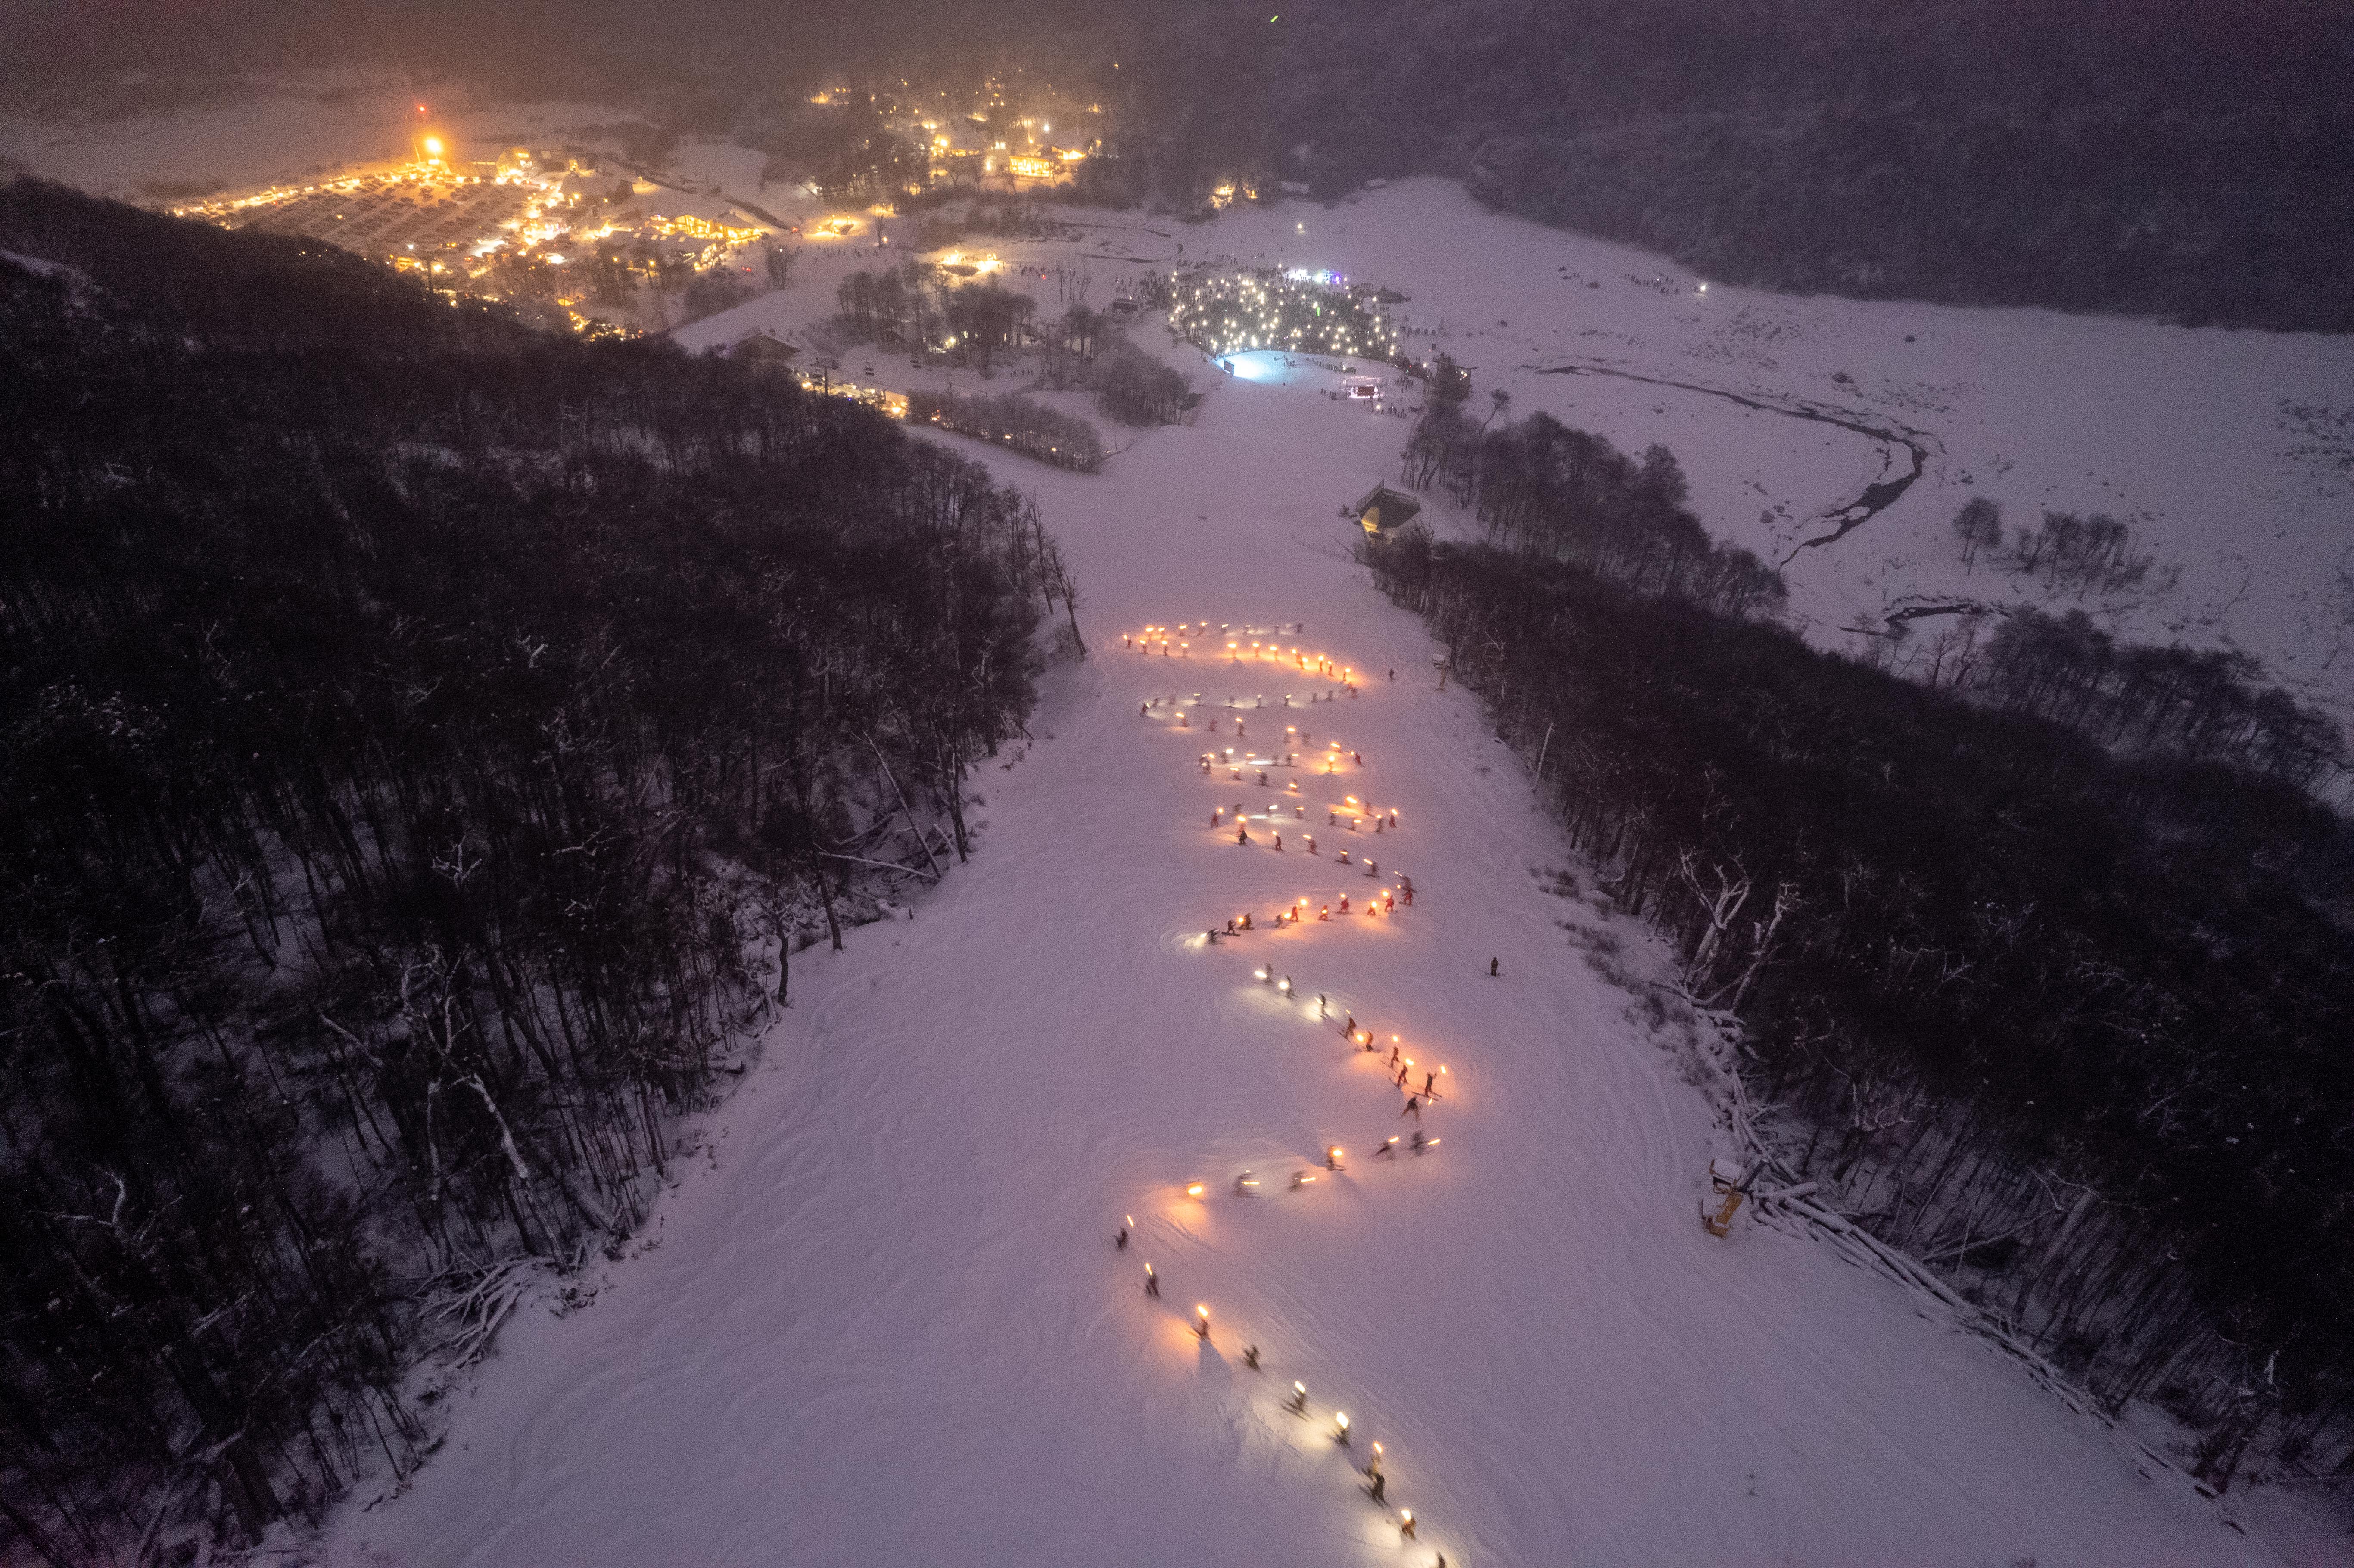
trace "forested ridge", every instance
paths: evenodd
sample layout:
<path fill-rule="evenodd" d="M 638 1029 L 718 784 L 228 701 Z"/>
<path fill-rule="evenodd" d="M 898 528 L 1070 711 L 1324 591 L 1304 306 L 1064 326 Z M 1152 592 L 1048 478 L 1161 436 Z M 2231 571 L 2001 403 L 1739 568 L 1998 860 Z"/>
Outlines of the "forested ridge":
<path fill-rule="evenodd" d="M 2011 0 L 1666 0 L 1634 6 L 1600 0 L 1461 0 L 1438 7 L 1396 0 L 1324 0 L 1256 9 L 1218 0 L 1160 11 L 1123 63 L 1120 145 L 1140 187 L 1184 202 L 1223 178 L 1298 182 L 1330 198 L 1373 176 L 1427 172 L 1459 176 L 1482 201 L 1534 219 L 1664 250 L 1707 278 L 1793 291 L 2158 314 L 2190 321 L 2333 331 L 2354 330 L 2354 270 L 2339 217 L 2354 200 L 2354 20 L 2342 5 L 2303 0 L 2025 5 Z"/>
<path fill-rule="evenodd" d="M 200 229 L 22 180 L 0 191 L 0 1557 L 112 1563 L 207 1528 L 246 1537 L 317 1506 L 359 1471 L 404 1472 L 430 1437 L 400 1382 L 421 1349 L 476 1347 L 513 1301 L 519 1259 L 566 1263 L 627 1237 L 676 1153 L 677 1117 L 704 1103 L 785 991 L 789 955 L 964 855 L 968 772 L 1023 728 L 1049 610 L 1073 592 L 1032 506 L 980 469 L 844 402 L 650 342 L 588 344 L 537 334 L 323 246 Z"/>
<path fill-rule="evenodd" d="M 1418 529 L 1366 548 L 1377 583 L 1431 623 L 1456 675 L 1482 694 L 1499 733 L 1536 766 L 1542 796 L 1602 874 L 1593 895 L 1656 921 L 1681 947 L 1690 1003 L 1736 1019 L 1752 1089 L 1768 1107 L 1785 1180 L 1819 1181 L 1829 1202 L 1883 1239 L 1913 1249 L 2110 1404 L 2156 1398 L 2201 1433 L 2200 1473 L 2221 1486 L 2254 1456 L 2296 1467 L 2354 1468 L 2354 829 L 2283 777 L 2158 751 L 2121 758 L 2073 730 L 1819 652 L 1744 606 L 1640 567 L 1659 554 L 1514 530 L 1515 547 L 1437 544 Z M 1569 925 L 1597 968 L 1617 974 L 1610 943 Z"/>

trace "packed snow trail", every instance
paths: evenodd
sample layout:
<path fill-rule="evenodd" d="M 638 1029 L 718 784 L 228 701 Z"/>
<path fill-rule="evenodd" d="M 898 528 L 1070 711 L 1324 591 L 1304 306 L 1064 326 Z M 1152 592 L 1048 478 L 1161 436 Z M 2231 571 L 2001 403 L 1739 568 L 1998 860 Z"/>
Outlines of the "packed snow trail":
<path fill-rule="evenodd" d="M 516 1568 L 667 1564 L 1888 1564 L 2273 1563 L 2168 1472 L 2143 1478 L 2115 1444 L 2000 1357 L 1818 1244 L 1745 1225 L 1719 1242 L 1696 1224 L 1703 1171 L 1723 1139 L 1625 991 L 1579 961 L 1531 870 L 1568 862 L 1518 765 L 1460 690 L 1437 691 L 1428 639 L 1354 567 L 1333 508 L 1392 469 L 1402 426 L 1290 387 L 1221 386 L 1193 427 L 1153 431 L 1095 478 L 998 461 L 1002 476 L 1034 489 L 1078 574 L 1092 660 L 1050 673 L 1030 749 L 978 774 L 980 849 L 904 920 L 796 957 L 792 1007 L 630 1258 L 599 1270 L 594 1305 L 563 1318 L 526 1309 L 449 1414 L 449 1438 L 404 1496 L 343 1509 L 325 1550 L 334 1562 Z M 1202 621 L 1305 627 L 1297 640 L 1364 673 L 1363 696 L 1281 718 L 1363 754 L 1341 786 L 1399 814 L 1378 840 L 1381 880 L 1209 829 L 1211 808 L 1287 797 L 1201 773 L 1207 733 L 1152 722 L 1153 697 L 1305 699 L 1309 678 L 1122 651 L 1123 630 Z M 1445 1146 L 1426 1159 L 1370 1157 L 1401 1122 L 1399 1092 L 1314 1014 L 1316 996 L 1458 1080 L 1426 1124 Z M 1387 885 L 1412 877 L 1412 908 L 1204 942 L 1233 914 Z M 1387 1457 L 1382 1507 L 1357 1470 L 1376 1440 Z M 1297 989 L 1285 999 L 1251 975 L 1273 953 Z M 1294 1379 L 1308 1385 L 1313 1420 L 1283 1408 Z M 1352 1416 L 1352 1447 L 1332 1441 L 1332 1410 Z M 1140 1287 L 1148 1259 L 1166 1282 L 1159 1301 Z"/>

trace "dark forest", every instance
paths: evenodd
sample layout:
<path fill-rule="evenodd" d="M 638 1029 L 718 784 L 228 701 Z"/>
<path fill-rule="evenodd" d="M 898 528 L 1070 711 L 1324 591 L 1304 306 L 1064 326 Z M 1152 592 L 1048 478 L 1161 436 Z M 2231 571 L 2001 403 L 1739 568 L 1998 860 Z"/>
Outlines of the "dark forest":
<path fill-rule="evenodd" d="M 0 887 L 9 908 L 0 1012 L 0 1534 L 51 1562 L 111 1560 L 139 1491 L 252 1537 L 276 1518 L 313 1514 L 360 1465 L 413 1466 L 425 1431 L 398 1390 L 412 1354 L 493 1327 L 519 1258 L 564 1263 L 627 1237 L 675 1156 L 675 1121 L 742 1065 L 747 1028 L 786 1001 L 789 957 L 965 855 L 967 772 L 1023 729 L 1047 609 L 1073 592 L 1029 503 L 868 411 L 652 343 L 586 344 L 536 333 L 321 246 L 201 229 L 25 181 L 0 190 L 0 248 L 64 265 L 0 267 L 0 485 L 10 538 L 0 579 Z"/>
<path fill-rule="evenodd" d="M 1994 635 L 1977 680 L 1936 689 L 1812 649 L 1770 619 L 1775 597 L 1682 524 L 1672 457 L 1657 447 L 1639 462 L 1541 415 L 1456 443 L 1455 477 L 1497 544 L 1436 544 L 1417 526 L 1363 555 L 1389 597 L 1424 616 L 1503 737 L 1539 768 L 1539 792 L 1600 874 L 1592 895 L 1657 923 L 1681 948 L 1688 989 L 1653 1016 L 1661 1027 L 1722 1017 L 1742 1040 L 1740 1071 L 1776 1118 L 1779 1176 L 1820 1184 L 1872 1234 L 1936 1262 L 1966 1294 L 2112 1404 L 2153 1397 L 2201 1431 L 2200 1474 L 2220 1487 L 2253 1451 L 2303 1465 L 2352 1464 L 2353 1227 L 2340 1166 L 2354 1132 L 2345 1040 L 2354 1037 L 2354 830 L 2301 787 L 2346 763 L 2333 736 L 2317 757 L 2251 723 L 2222 747 L 2179 710 L 2227 706 L 2216 680 L 2184 680 L 2126 725 L 2100 704 L 2056 705 L 2051 694 L 2096 689 L 2122 655 L 2065 624 L 2031 617 Z M 1622 979 L 1607 943 L 1588 946 L 1588 962 Z"/>

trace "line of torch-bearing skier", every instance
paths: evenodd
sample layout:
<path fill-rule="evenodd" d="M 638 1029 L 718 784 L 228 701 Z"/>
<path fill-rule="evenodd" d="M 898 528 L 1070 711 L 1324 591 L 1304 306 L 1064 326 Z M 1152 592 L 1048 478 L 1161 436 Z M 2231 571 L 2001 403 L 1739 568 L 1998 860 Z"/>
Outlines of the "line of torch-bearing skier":
<path fill-rule="evenodd" d="M 1196 758 L 1200 773 L 1272 790 L 1264 810 L 1254 813 L 1246 801 L 1214 805 L 1208 825 L 1221 839 L 1231 827 L 1234 845 L 1285 853 L 1284 825 L 1290 822 L 1305 853 L 1321 857 L 1299 779 L 1303 755 L 1318 778 L 1363 770 L 1363 755 L 1331 736 L 1318 747 L 1309 722 L 1315 706 L 1359 698 L 1359 677 L 1353 667 L 1278 640 L 1304 630 L 1300 623 L 1266 628 L 1201 622 L 1150 627 L 1123 636 L 1123 648 L 1145 656 L 1208 663 L 1222 657 L 1229 672 L 1269 664 L 1326 683 L 1310 692 L 1299 724 L 1286 724 L 1264 747 L 1214 745 Z M 1384 1060 L 1375 1033 L 1346 1011 L 1338 1030 L 1353 1054 L 1379 1059 L 1384 1075 L 1405 1097 L 1397 1119 L 1413 1118 L 1409 1141 L 1390 1135 L 1373 1150 L 1373 1160 L 1395 1160 L 1402 1148 L 1414 1158 L 1435 1150 L 1441 1140 L 1422 1129 L 1424 1112 L 1444 1096 L 1438 1079 L 1451 1075 L 1445 1065 L 1419 1068 L 1394 1033 Z M 1228 696 L 1214 712 L 1199 692 L 1140 700 L 1139 716 L 1177 729 L 1220 736 L 1222 720 L 1235 741 L 1248 743 L 1247 716 L 1267 711 L 1267 696 Z M 1394 885 L 1320 900 L 1302 895 L 1272 915 L 1275 930 L 1306 922 L 1390 917 L 1416 902 L 1412 878 L 1398 874 Z M 1352 793 L 1321 806 L 1327 829 L 1352 835 L 1384 835 L 1398 829 L 1398 813 Z M 1373 1503 L 1388 1509 L 1383 1444 L 1373 1442 L 1360 1472 Z M 1247 910 L 1203 933 L 1202 947 L 1244 938 L 1259 928 Z M 1299 996 L 1293 979 L 1269 960 L 1253 969 L 1254 980 L 1285 998 Z M 1341 844 L 1329 861 L 1336 866 L 1363 864 L 1362 879 L 1382 880 L 1378 860 Z M 1302 1420 L 1311 1418 L 1308 1388 L 1296 1379 L 1283 1408 Z M 1354 1449 L 1350 1415 L 1337 1408 L 1331 1413 L 1332 1443 Z M 1346 1171 L 1347 1150 L 1335 1143 L 1321 1151 L 1321 1170 L 1334 1174 Z M 1203 1302 L 1194 1308 L 1193 1330 L 1206 1346 L 1213 1335 L 1211 1309 Z M 1246 1170 L 1233 1177 L 1232 1195 L 1248 1198 L 1261 1187 L 1256 1172 Z M 1401 1508 L 1394 1515 L 1402 1542 L 1416 1539 L 1418 1524 L 1413 1510 Z M 1160 1300 L 1163 1279 L 1150 1261 L 1143 1263 L 1143 1292 Z M 1318 1170 L 1304 1164 L 1290 1176 L 1288 1189 L 1296 1192 L 1317 1182 Z M 1137 1227 L 1129 1214 L 1115 1234 L 1116 1251 L 1128 1251 Z M 1260 1347 L 1251 1342 L 1242 1351 L 1245 1366 L 1263 1372 Z M 1185 1185 L 1186 1198 L 1206 1202 L 1209 1184 L 1196 1181 Z M 1319 992 L 1316 1017 L 1331 1022 L 1330 996 Z M 1285 692 L 1276 712 L 1295 708 L 1292 694 Z M 1278 789 L 1272 781 L 1278 770 L 1292 775 Z M 1435 1568 L 1447 1568 L 1443 1551 Z"/>

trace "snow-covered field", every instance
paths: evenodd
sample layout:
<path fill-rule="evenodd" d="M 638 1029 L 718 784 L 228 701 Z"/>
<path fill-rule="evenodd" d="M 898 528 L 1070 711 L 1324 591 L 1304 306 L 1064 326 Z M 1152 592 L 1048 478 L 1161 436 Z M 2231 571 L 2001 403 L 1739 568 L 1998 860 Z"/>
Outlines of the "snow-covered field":
<path fill-rule="evenodd" d="M 330 1561 L 376 1564 L 922 1563 L 2256 1563 L 2279 1560 L 2166 1472 L 2037 1389 L 2012 1365 L 1820 1245 L 1757 1227 L 1715 1241 L 1696 1224 L 1703 1171 L 1721 1135 L 1638 996 L 1584 965 L 1555 922 L 1609 925 L 1600 909 L 1545 892 L 1532 871 L 1564 863 L 1522 775 L 1459 690 L 1437 691 L 1428 640 L 1365 583 L 1333 511 L 1394 452 L 1400 424 L 1288 384 L 1222 386 L 1193 428 L 1151 431 L 1092 479 L 1002 460 L 1002 474 L 1034 490 L 1082 578 L 1092 659 L 1053 674 L 1030 747 L 982 772 L 983 847 L 917 911 L 797 959 L 793 1008 L 631 1257 L 599 1271 L 593 1307 L 521 1318 L 450 1412 L 448 1443 L 403 1497 L 355 1497 L 328 1538 Z M 1331 683 L 1270 666 L 1124 651 L 1121 631 L 1177 621 L 1306 627 L 1282 641 L 1373 673 L 1360 699 L 1309 703 Z M 1455 1085 L 1425 1118 L 1437 1150 L 1374 1160 L 1373 1146 L 1415 1126 L 1374 1057 L 1347 1049 L 1333 1021 L 1350 1014 Z M 1363 770 L 1204 777 L 1198 752 L 1270 741 L 1287 725 L 1363 754 Z M 1416 886 L 1412 909 L 1269 930 L 1276 907 L 1382 886 L 1401 873 Z M 1210 828 L 1214 808 L 1288 809 L 1296 776 L 1320 853 Z M 1349 793 L 1397 810 L 1396 833 L 1351 834 L 1320 819 Z M 1386 1507 L 1355 1473 L 1376 1440 L 1386 1447 Z M 1246 908 L 1260 929 L 1212 948 L 1200 933 Z M 1202 694 L 1183 729 L 1140 704 Z M 1380 859 L 1379 880 L 1336 863 L 1341 847 Z M 1634 967 L 1662 972 L 1639 934 L 1622 930 Z M 1263 963 L 1296 984 L 1288 1000 L 1252 978 Z M 1330 1143 L 1351 1150 L 1344 1173 L 1316 1163 Z M 1188 1330 L 1197 1302 L 1214 1317 L 1206 1344 Z M 1309 1415 L 1284 1408 L 1295 1379 L 1308 1385 Z"/>
<path fill-rule="evenodd" d="M 1822 645 L 1856 651 L 1887 631 L 1890 612 L 1953 604 L 2085 609 L 2122 639 L 2244 651 L 2275 681 L 2354 726 L 2354 340 L 2054 314 L 1784 296 L 1709 283 L 1658 256 L 1484 211 L 1449 181 L 1403 181 L 1330 208 L 1299 201 L 1233 210 L 1204 225 L 1131 213 L 1056 209 L 1080 225 L 1072 242 L 976 241 L 1013 269 L 1002 281 L 1036 293 L 1048 314 L 1066 308 L 1071 271 L 1092 274 L 1086 302 L 1098 310 L 1144 270 L 1211 256 L 1333 269 L 1412 295 L 1398 311 L 1414 353 L 1445 350 L 1473 368 L 1477 405 L 1501 390 L 1513 415 L 1542 408 L 1633 450 L 1663 441 L 1681 459 L 1704 524 L 1785 569 L 1794 621 Z M 139 118 L 58 127 L 0 118 L 0 152 L 41 173 L 129 197 L 152 180 L 247 185 L 401 153 L 414 122 L 412 95 L 364 80 L 318 77 Z M 1949 524 L 1973 496 L 1996 500 L 2013 531 L 2054 510 L 2124 519 L 2157 566 L 2138 588 L 2083 595 L 1984 560 L 1967 569 Z M 722 344 L 758 326 L 798 339 L 833 309 L 833 288 L 852 269 L 890 264 L 903 252 L 874 248 L 871 218 L 849 239 L 805 240 L 795 286 L 677 333 L 691 346 Z M 654 192 L 649 209 L 720 217 L 735 196 L 797 223 L 835 210 L 782 185 L 761 186 L 759 153 L 710 143 L 680 147 L 672 166 L 695 191 Z M 567 139 L 603 145 L 629 111 L 585 104 L 504 105 L 429 91 L 434 120 L 464 148 Z M 1830 543 L 1841 509 L 1915 465 L 1921 475 L 1887 508 Z M 1915 651 L 1952 622 L 1913 620 Z M 904 244 L 913 221 L 885 223 Z"/>
<path fill-rule="evenodd" d="M 1097 273 L 1095 309 L 1142 270 L 1209 256 L 1334 270 L 1413 296 L 1398 309 L 1412 352 L 1447 351 L 1473 369 L 1476 410 L 1502 390 L 1511 417 L 1542 408 L 1635 451 L 1657 440 L 1673 449 L 1692 481 L 1694 507 L 1712 532 L 1783 567 L 1791 588 L 1791 618 L 1821 645 L 1856 651 L 1899 609 L 1958 602 L 2086 610 L 2123 640 L 2242 650 L 2299 696 L 2354 724 L 2354 340 L 2007 311 L 1797 298 L 1709 284 L 1655 255 L 1486 212 L 1448 182 L 1416 179 L 1327 208 L 1299 202 L 1230 212 L 1204 226 L 1108 213 L 1076 243 L 998 245 L 1009 264 L 1087 266 Z M 1950 523 L 1966 501 L 1982 495 L 2001 504 L 2009 528 L 2035 525 L 2045 509 L 2121 518 L 2158 564 L 2142 588 L 2089 597 L 1981 561 L 1966 569 Z M 826 313 L 838 274 L 878 260 L 868 250 L 818 257 L 795 288 L 682 332 L 689 343 L 721 342 L 758 323 L 790 332 Z M 1921 477 L 1883 510 L 1831 544 L 1835 516 L 1873 485 L 1908 472 L 1922 450 Z M 1030 280 L 1049 313 L 1064 308 L 1052 282 Z M 1913 622 L 1921 642 L 1947 622 Z"/>
<path fill-rule="evenodd" d="M 1394 470 L 1404 422 L 1320 397 L 1322 374 L 1223 378 L 1182 349 L 1171 356 L 1215 389 L 1195 425 L 1143 433 L 1092 478 L 979 452 L 1036 496 L 1079 575 L 1091 660 L 1052 673 L 1030 746 L 981 772 L 982 847 L 916 911 L 795 959 L 792 1008 L 627 1257 L 591 1269 L 585 1308 L 524 1312 L 447 1404 L 445 1446 L 404 1492 L 356 1491 L 313 1554 L 335 1565 L 1430 1563 L 2165 1564 L 2343 1561 L 2345 1538 L 2267 1507 L 2264 1544 L 2120 1438 L 2067 1410 L 1993 1351 L 1820 1245 L 1746 1224 L 1720 1242 L 1696 1224 L 1708 1159 L 1727 1150 L 1677 1032 L 1583 960 L 1559 923 L 1610 932 L 1632 972 L 1665 978 L 1665 954 L 1590 901 L 1547 891 L 1566 855 L 1466 694 L 1436 689 L 1430 643 L 1352 564 L 1337 507 Z M 1788 564 L 1796 612 L 1823 641 L 1913 596 L 1997 597 L 2012 579 L 1963 572 L 1946 524 L 1965 498 L 2125 515 L 2183 573 L 2162 602 L 2104 607 L 2126 635 L 2245 647 L 2309 698 L 2350 714 L 2349 342 L 1707 290 L 1649 256 L 1485 214 L 1447 185 L 1409 181 L 1331 210 L 1292 203 L 1193 226 L 1108 213 L 1077 241 L 995 247 L 1051 313 L 1064 303 L 1040 269 L 1087 267 L 1097 309 L 1139 271 L 1209 252 L 1334 268 L 1410 292 L 1407 318 L 1493 388 L 1631 447 L 1671 445 L 1711 529 Z M 1282 853 L 1209 827 L 1212 810 L 1294 797 L 1194 767 L 1237 715 L 1257 744 L 1289 724 L 1363 754 L 1363 770 L 1296 776 L 1308 811 L 1351 793 L 1396 810 L 1401 826 L 1374 839 L 1300 817 Z M 1304 622 L 1293 643 L 1378 674 L 1352 700 L 1294 670 L 1124 651 L 1125 630 Z M 892 258 L 841 242 L 808 246 L 794 286 L 677 334 L 705 347 L 763 326 L 801 340 L 848 270 Z M 1415 1125 L 1373 1056 L 1346 1049 L 1333 1020 L 1352 1015 L 1455 1086 L 1425 1117 L 1433 1153 L 1369 1158 Z M 1910 492 L 1833 546 L 1801 545 L 1905 453 L 1790 409 L 1905 430 L 1929 455 Z M 1384 885 L 1412 877 L 1412 908 L 1269 930 L 1276 907 Z M 799 218 L 727 150 L 688 150 L 682 172 Z M 1213 948 L 1199 934 L 1247 908 L 1260 929 Z M 903 387 L 917 374 L 881 355 L 844 366 Z M 1383 1507 L 1356 1472 L 1377 1440 L 1386 1451 Z M 1202 695 L 1183 729 L 1140 703 Z M 1252 978 L 1261 964 L 1295 981 L 1288 1000 Z"/>

